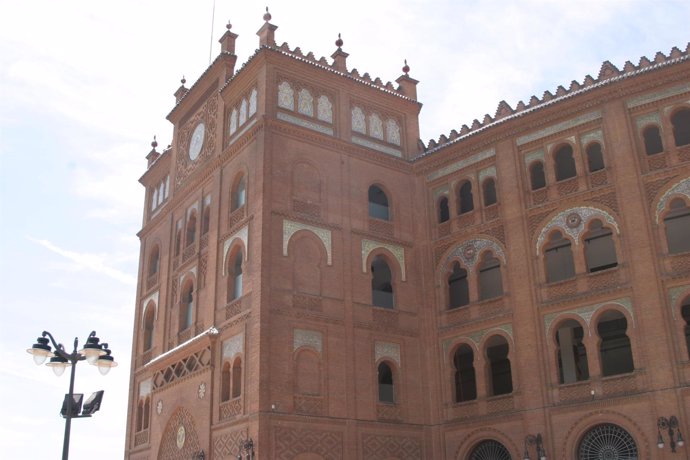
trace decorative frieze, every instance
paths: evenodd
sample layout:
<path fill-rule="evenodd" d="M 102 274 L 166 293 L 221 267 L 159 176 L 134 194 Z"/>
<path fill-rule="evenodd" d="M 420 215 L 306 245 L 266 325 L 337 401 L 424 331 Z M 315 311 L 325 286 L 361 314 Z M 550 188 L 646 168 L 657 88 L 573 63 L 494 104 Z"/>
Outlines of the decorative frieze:
<path fill-rule="evenodd" d="M 150 303 L 148 302 L 153 302 L 155 306 L 154 319 L 157 319 L 158 308 L 159 298 L 159 291 L 157 290 L 151 294 L 144 299 L 141 303 L 141 313 L 142 317 L 141 320 L 143 325 L 144 317 L 146 313 L 146 306 Z"/>
<path fill-rule="evenodd" d="M 544 332 L 548 335 L 550 327 L 557 319 L 566 315 L 577 315 L 583 320 L 588 327 L 590 327 L 591 319 L 602 307 L 613 305 L 617 305 L 623 307 L 629 312 L 630 316 L 634 321 L 634 315 L 630 298 L 627 297 L 585 306 L 565 311 L 551 313 L 544 316 Z"/>
<path fill-rule="evenodd" d="M 395 362 L 399 369 L 401 368 L 400 345 L 396 343 L 382 342 L 377 341 L 375 344 L 375 363 L 382 359 L 389 359 Z"/>
<path fill-rule="evenodd" d="M 673 319 L 676 319 L 677 305 L 678 299 L 683 295 L 690 294 L 690 285 L 683 285 L 672 288 L 668 290 L 669 298 L 669 306 L 671 309 Z"/>
<path fill-rule="evenodd" d="M 369 254 L 376 249 L 381 248 L 388 250 L 396 259 L 399 265 L 401 272 L 401 277 L 402 281 L 406 281 L 405 258 L 404 248 L 401 246 L 364 239 L 362 241 L 362 272 L 367 273 L 367 261 Z"/>
<path fill-rule="evenodd" d="M 690 200 L 690 178 L 685 178 L 675 184 L 668 190 L 663 194 L 657 205 L 656 212 L 656 222 L 658 225 L 661 214 L 667 206 L 669 201 L 676 195 L 682 195 Z"/>
<path fill-rule="evenodd" d="M 545 156 L 544 150 L 542 149 L 538 149 L 540 150 L 533 151 L 529 153 L 524 156 L 524 162 L 526 167 L 529 167 L 530 164 L 535 161 L 539 161 L 544 162 Z"/>
<path fill-rule="evenodd" d="M 565 131 L 601 118 L 602 114 L 600 110 L 596 110 L 560 123 L 555 124 L 529 134 L 518 137 L 516 141 L 517 145 L 520 146 L 536 140 L 541 139 L 560 132 Z"/>
<path fill-rule="evenodd" d="M 153 387 L 153 383 L 151 378 L 149 378 L 139 383 L 139 397 L 142 398 L 147 396 L 151 394 Z"/>
<path fill-rule="evenodd" d="M 294 234 L 301 230 L 305 230 L 311 232 L 321 240 L 327 252 L 327 264 L 332 266 L 332 235 L 330 230 L 315 226 L 285 219 L 283 222 L 283 256 L 288 256 L 288 250 L 289 242 Z"/>
<path fill-rule="evenodd" d="M 634 97 L 626 100 L 626 105 L 628 109 L 634 108 L 645 104 L 658 101 L 670 97 L 690 92 L 690 83 L 685 83 L 676 86 Z"/>
<path fill-rule="evenodd" d="M 461 342 L 471 342 L 477 350 L 484 338 L 493 333 L 502 332 L 508 335 L 513 340 L 513 330 L 511 322 L 500 325 L 469 333 L 469 334 L 460 335 L 443 340 L 442 347 L 444 355 L 444 359 L 448 359 L 448 353 L 452 345 Z"/>
<path fill-rule="evenodd" d="M 426 176 L 426 181 L 430 182 L 441 177 L 452 173 L 476 163 L 495 156 L 495 148 L 491 148 L 472 155 L 459 161 L 450 164 L 441 169 L 431 173 Z"/>
<path fill-rule="evenodd" d="M 318 331 L 307 330 L 303 329 L 294 329 L 293 334 L 293 352 L 300 348 L 304 346 L 312 348 L 320 354 L 322 353 L 322 333 Z"/>
<path fill-rule="evenodd" d="M 324 126 L 318 123 L 300 118 L 283 112 L 278 112 L 276 117 L 280 120 L 302 127 L 318 132 L 332 136 L 334 133 L 333 128 L 326 126 Z"/>
<path fill-rule="evenodd" d="M 543 227 L 537 240 L 536 249 L 537 256 L 539 253 L 546 237 L 553 229 L 557 228 L 563 231 L 574 239 L 575 245 L 579 245 L 580 236 L 586 229 L 586 223 L 594 217 L 598 217 L 604 220 L 606 223 L 614 228 L 617 234 L 620 234 L 619 226 L 613 217 L 607 211 L 592 207 L 579 207 L 567 209 L 554 217 Z"/>
<path fill-rule="evenodd" d="M 495 166 L 491 166 L 489 167 L 481 170 L 478 175 L 478 179 L 480 184 L 485 180 L 483 179 L 490 177 L 495 179 L 496 177 L 496 168 Z"/>
<path fill-rule="evenodd" d="M 445 271 L 453 259 L 460 259 L 463 265 L 468 271 L 472 271 L 474 266 L 478 261 L 478 255 L 488 248 L 501 260 L 502 265 L 507 265 L 506 257 L 502 247 L 492 240 L 476 238 L 464 242 L 457 246 L 446 256 L 439 268 L 441 272 Z"/>
<path fill-rule="evenodd" d="M 402 157 L 402 153 L 400 150 L 380 144 L 358 136 L 352 135 L 352 142 L 356 144 L 376 150 L 399 158 Z"/>
<path fill-rule="evenodd" d="M 222 351 L 222 358 L 225 360 L 229 360 L 240 353 L 240 355 L 244 354 L 244 333 L 242 332 L 230 338 L 223 342 Z"/>
<path fill-rule="evenodd" d="M 546 146 L 546 150 L 550 152 L 552 151 L 555 146 L 562 145 L 564 141 L 568 142 L 572 145 L 576 145 L 576 138 L 574 135 L 568 137 L 564 139 L 559 139 L 558 141 L 550 143 Z"/>
<path fill-rule="evenodd" d="M 240 240 L 243 244 L 245 249 L 244 251 L 244 259 L 246 262 L 248 255 L 248 225 L 245 225 L 232 235 L 225 239 L 223 243 L 223 257 L 222 261 L 226 260 L 228 252 L 230 248 L 236 240 Z M 224 262 L 222 272 L 223 276 L 227 275 L 226 269 L 226 265 Z"/>
<path fill-rule="evenodd" d="M 661 122 L 661 118 L 658 112 L 653 112 L 635 118 L 635 124 L 638 130 L 643 128 L 648 125 L 655 125 L 661 127 L 662 123 Z"/>
<path fill-rule="evenodd" d="M 596 141 L 603 145 L 603 133 L 601 129 L 596 130 L 588 132 L 580 136 L 580 141 L 581 145 L 586 146 L 592 141 Z"/>

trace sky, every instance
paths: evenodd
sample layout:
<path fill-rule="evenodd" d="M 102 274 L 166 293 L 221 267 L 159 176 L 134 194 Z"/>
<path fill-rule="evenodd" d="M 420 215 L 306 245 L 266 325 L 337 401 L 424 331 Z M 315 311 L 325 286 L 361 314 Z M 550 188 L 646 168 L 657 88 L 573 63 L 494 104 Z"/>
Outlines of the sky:
<path fill-rule="evenodd" d="M 72 421 L 71 460 L 123 458 L 139 246 L 137 231 L 141 228 L 144 190 L 137 180 L 146 169 L 146 157 L 154 134 L 162 147 L 172 142 L 172 126 L 166 119 L 183 75 L 190 86 L 219 52 L 219 40 L 229 19 L 237 40 L 238 69 L 258 48 L 257 32 L 268 4 L 276 30 L 276 41 L 330 59 L 340 32 L 350 68 L 394 83 L 407 59 L 411 77 L 418 80 L 421 137 L 425 143 L 495 111 L 501 99 L 513 106 L 530 98 L 597 74 L 606 59 L 621 69 L 627 59 L 637 64 L 643 54 L 651 58 L 659 51 L 668 54 L 674 45 L 684 50 L 689 40 L 690 4 L 687 0 L 480 0 L 354 0 L 335 2 L 326 0 L 252 1 L 204 0 L 122 0 L 115 2 L 76 0 L 0 1 L 0 286 L 2 290 L 0 332 L 0 435 L 4 459 L 60 458 L 65 421 L 58 415 L 70 376 L 55 377 L 49 368 L 36 366 L 25 351 L 45 329 L 70 349 L 76 336 L 82 345 L 92 329 L 109 345 L 119 366 L 104 377 L 86 363 L 78 364 L 75 391 L 89 395 L 96 390 L 106 390 L 101 410 L 91 418 Z"/>

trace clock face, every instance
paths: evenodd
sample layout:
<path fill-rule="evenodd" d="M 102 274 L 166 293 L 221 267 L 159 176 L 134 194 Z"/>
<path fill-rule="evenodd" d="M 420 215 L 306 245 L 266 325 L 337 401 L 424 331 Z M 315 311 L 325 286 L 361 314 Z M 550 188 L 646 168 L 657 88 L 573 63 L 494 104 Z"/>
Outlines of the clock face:
<path fill-rule="evenodd" d="M 196 159 L 199 155 L 201 151 L 204 139 L 205 130 L 205 126 L 203 122 L 200 122 L 195 128 L 190 141 L 189 148 L 189 157 L 192 161 Z"/>

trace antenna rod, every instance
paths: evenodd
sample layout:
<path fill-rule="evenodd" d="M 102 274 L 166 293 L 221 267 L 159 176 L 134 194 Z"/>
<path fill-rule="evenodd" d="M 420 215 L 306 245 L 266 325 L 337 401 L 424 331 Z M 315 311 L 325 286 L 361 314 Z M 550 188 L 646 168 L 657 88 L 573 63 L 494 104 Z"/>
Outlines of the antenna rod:
<path fill-rule="evenodd" d="M 213 0 L 212 16 L 211 23 L 211 34 L 210 38 L 209 55 L 209 66 L 211 63 L 212 50 L 213 42 L 213 28 L 214 24 L 215 8 L 215 0 Z"/>

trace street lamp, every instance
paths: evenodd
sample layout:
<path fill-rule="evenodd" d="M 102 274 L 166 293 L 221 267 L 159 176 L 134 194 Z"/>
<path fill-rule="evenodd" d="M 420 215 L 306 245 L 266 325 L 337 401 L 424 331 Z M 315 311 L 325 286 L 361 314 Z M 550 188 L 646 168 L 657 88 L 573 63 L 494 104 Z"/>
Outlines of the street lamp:
<path fill-rule="evenodd" d="M 536 436 L 531 434 L 527 435 L 524 440 L 525 446 L 524 456 L 524 460 L 530 460 L 529 451 L 528 447 L 535 445 L 536 447 L 536 456 L 538 460 L 546 460 L 546 453 L 543 447 L 543 441 L 542 436 L 539 432 Z"/>
<path fill-rule="evenodd" d="M 677 416 L 673 415 L 669 418 L 663 417 L 659 417 L 657 422 L 658 434 L 658 440 L 657 445 L 660 450 L 664 447 L 664 441 L 662 435 L 662 431 L 667 431 L 672 454 L 676 452 L 676 446 L 681 447 L 685 445 L 679 429 L 679 424 Z M 677 437 L 674 439 L 674 434 Z"/>
<path fill-rule="evenodd" d="M 247 460 L 254 460 L 255 456 L 254 449 L 254 443 L 252 439 L 248 438 L 247 440 L 241 440 L 238 451 L 237 460 L 243 460 L 243 458 Z M 243 451 L 245 454 L 245 456 L 242 455 Z"/>
<path fill-rule="evenodd" d="M 77 352 L 78 338 L 74 338 L 74 348 L 72 353 L 67 353 L 63 345 L 57 343 L 51 333 L 43 331 L 41 337 L 38 337 L 36 343 L 26 351 L 33 355 L 34 362 L 38 365 L 42 364 L 50 357 L 46 365 L 52 368 L 56 376 L 62 375 L 67 367 L 71 367 L 69 390 L 64 399 L 61 414 L 65 419 L 65 431 L 64 435 L 62 460 L 68 460 L 69 450 L 69 442 L 72 418 L 78 418 L 89 417 L 99 409 L 102 400 L 103 390 L 92 394 L 82 407 L 83 394 L 74 394 L 74 384 L 76 365 L 79 361 L 85 360 L 90 364 L 97 366 L 102 375 L 107 374 L 111 368 L 117 366 L 106 343 L 100 343 L 95 331 L 91 332 L 83 348 Z M 51 351 L 51 342 L 56 351 Z"/>

